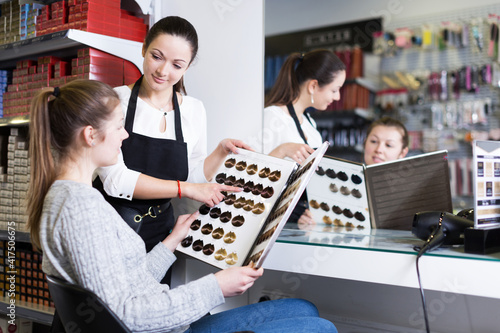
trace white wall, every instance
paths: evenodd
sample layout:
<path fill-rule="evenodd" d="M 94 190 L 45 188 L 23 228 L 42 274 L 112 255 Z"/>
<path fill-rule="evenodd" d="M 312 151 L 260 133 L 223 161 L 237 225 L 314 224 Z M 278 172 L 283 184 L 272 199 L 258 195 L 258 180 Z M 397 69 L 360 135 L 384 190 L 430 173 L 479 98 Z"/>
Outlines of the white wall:
<path fill-rule="evenodd" d="M 476 7 L 498 3 L 498 0 L 438 0 L 369 0 L 351 0 L 347 1 L 337 0 L 266 0 L 265 5 L 266 16 L 265 21 L 265 32 L 266 36 L 326 26 L 378 17 L 382 17 L 385 25 L 396 22 L 404 22 L 406 18 L 424 16 L 430 14 Z"/>
<path fill-rule="evenodd" d="M 185 81 L 187 94 L 202 100 L 207 110 L 208 122 L 208 148 L 210 153 L 221 139 L 229 137 L 243 139 L 259 135 L 262 127 L 262 114 L 264 95 L 263 91 L 264 51 L 264 0 L 245 1 L 241 0 L 169 0 L 163 2 L 162 12 L 163 16 L 176 15 L 183 17 L 192 23 L 197 31 L 199 39 L 199 49 L 198 58 L 186 74 Z"/>

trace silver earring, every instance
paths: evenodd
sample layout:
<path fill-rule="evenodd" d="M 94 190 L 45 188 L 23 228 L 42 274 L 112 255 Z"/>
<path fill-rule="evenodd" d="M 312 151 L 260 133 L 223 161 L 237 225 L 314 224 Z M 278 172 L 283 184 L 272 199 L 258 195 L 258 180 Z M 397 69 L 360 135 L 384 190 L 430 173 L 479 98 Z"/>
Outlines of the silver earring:
<path fill-rule="evenodd" d="M 313 94 L 311 94 L 311 103 L 314 104 L 314 101 Z"/>
<path fill-rule="evenodd" d="M 91 143 L 91 146 L 95 146 L 95 142 L 93 140 Z"/>

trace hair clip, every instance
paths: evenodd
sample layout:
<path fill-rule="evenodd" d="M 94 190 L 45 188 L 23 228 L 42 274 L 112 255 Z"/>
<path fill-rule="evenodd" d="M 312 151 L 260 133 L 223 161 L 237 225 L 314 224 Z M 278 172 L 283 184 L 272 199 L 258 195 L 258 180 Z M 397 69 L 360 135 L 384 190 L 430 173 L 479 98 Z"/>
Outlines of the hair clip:
<path fill-rule="evenodd" d="M 60 89 L 59 87 L 55 87 L 52 93 L 52 95 L 56 97 L 56 98 L 60 96 Z"/>

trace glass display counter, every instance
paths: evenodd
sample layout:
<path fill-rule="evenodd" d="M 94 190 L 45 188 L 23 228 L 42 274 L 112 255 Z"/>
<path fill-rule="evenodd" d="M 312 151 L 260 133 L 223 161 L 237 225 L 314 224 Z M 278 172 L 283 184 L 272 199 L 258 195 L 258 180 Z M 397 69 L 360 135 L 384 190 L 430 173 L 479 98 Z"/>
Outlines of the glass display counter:
<path fill-rule="evenodd" d="M 297 225 L 286 225 L 264 264 L 264 268 L 285 272 L 343 279 L 403 287 L 419 288 L 416 267 L 416 252 L 413 247 L 422 245 L 423 241 L 412 235 L 410 231 L 376 229 L 368 230 L 337 228 L 321 224 L 300 229 Z M 500 290 L 492 276 L 500 276 L 500 253 L 485 255 L 465 254 L 463 246 L 440 248 L 425 254 L 419 261 L 422 282 L 426 290 L 442 291 L 500 299 Z"/>
<path fill-rule="evenodd" d="M 413 255 L 417 254 L 413 247 L 420 246 L 425 242 L 415 237 L 410 231 L 380 229 L 374 229 L 365 231 L 356 229 L 351 229 L 343 227 L 334 227 L 326 225 L 319 225 L 299 227 L 295 224 L 286 224 L 278 239 L 278 243 L 324 246 L 340 248 L 397 253 Z M 452 246 L 442 247 L 431 252 L 425 254 L 425 256 L 429 256 L 457 258 L 477 260 L 496 261 L 500 262 L 500 252 L 484 255 L 479 255 L 464 253 L 464 248 L 462 244 L 457 246 Z"/>

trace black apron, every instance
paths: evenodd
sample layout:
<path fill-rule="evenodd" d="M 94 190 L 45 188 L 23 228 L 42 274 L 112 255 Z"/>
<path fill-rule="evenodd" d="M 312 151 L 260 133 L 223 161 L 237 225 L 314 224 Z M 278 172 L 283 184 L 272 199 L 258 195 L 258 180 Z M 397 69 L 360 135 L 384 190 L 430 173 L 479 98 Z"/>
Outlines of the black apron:
<path fill-rule="evenodd" d="M 302 195 L 290 216 L 287 222 L 296 223 L 303 214 L 305 210 L 309 208 L 308 200 L 306 191 L 304 191 Z M 294 121 L 297 129 L 299 133 L 305 144 L 308 144 L 307 140 L 303 131 L 293 106 L 291 102 L 287 106 L 290 115 Z M 312 122 L 308 114 L 305 110 L 304 115 L 311 124 L 312 126 Z"/>
<path fill-rule="evenodd" d="M 125 128 L 129 134 L 129 138 L 123 141 L 121 148 L 125 164 L 129 169 L 137 171 L 149 176 L 166 180 L 174 180 L 186 181 L 189 172 L 188 165 L 187 145 L 184 141 L 181 126 L 181 117 L 175 89 L 173 91 L 173 98 L 175 121 L 175 140 L 153 138 L 132 132 L 135 115 L 138 95 L 143 76 L 137 80 L 132 90 L 128 105 L 125 124 Z M 137 199 L 127 200 L 108 196 L 101 190 L 107 199 L 130 226 L 134 228 L 146 243 L 146 248 L 148 252 L 169 234 L 175 223 L 174 214 L 169 199 L 141 200 Z M 140 228 L 136 228 L 139 223 Z"/>

